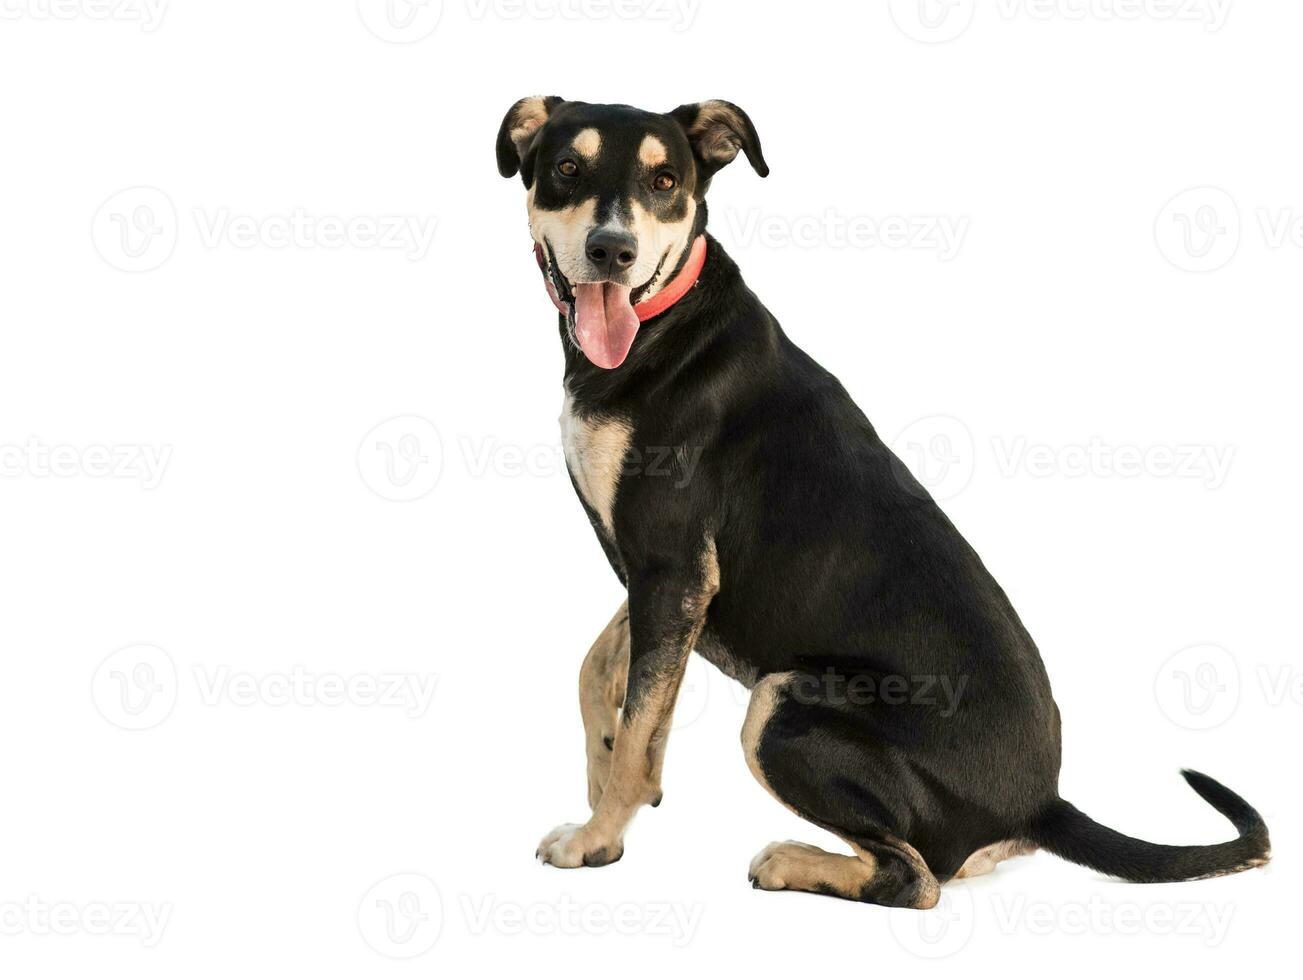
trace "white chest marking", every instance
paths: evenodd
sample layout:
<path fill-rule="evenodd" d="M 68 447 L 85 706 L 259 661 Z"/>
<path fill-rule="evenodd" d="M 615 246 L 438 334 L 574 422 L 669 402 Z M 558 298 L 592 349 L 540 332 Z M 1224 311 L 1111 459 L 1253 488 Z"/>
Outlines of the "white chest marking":
<path fill-rule="evenodd" d="M 560 420 L 565 458 L 570 472 L 584 500 L 598 515 L 611 540 L 615 540 L 612 513 L 618 486 L 632 434 L 632 427 L 621 419 L 583 418 L 575 413 L 572 397 L 567 394 Z"/>

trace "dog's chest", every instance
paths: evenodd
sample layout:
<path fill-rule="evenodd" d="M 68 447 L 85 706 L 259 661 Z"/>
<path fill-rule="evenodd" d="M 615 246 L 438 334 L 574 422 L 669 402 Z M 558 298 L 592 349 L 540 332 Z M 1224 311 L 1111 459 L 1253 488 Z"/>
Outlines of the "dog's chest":
<path fill-rule="evenodd" d="M 583 500 L 597 515 L 611 541 L 615 541 L 612 515 L 620 478 L 632 435 L 632 428 L 625 420 L 579 413 L 571 396 L 567 392 L 560 420 L 563 448 L 567 466 Z"/>

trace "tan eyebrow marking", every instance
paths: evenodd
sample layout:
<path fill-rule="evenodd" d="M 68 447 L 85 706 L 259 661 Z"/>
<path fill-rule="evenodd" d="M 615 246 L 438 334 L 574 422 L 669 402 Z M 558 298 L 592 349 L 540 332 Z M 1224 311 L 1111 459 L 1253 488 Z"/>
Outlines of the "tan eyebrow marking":
<path fill-rule="evenodd" d="M 662 165 L 667 161 L 668 151 L 661 139 L 654 135 L 646 135 L 639 148 L 639 159 L 645 166 L 652 168 Z"/>
<path fill-rule="evenodd" d="M 590 127 L 582 130 L 578 133 L 572 143 L 573 148 L 581 155 L 590 160 L 596 157 L 600 151 L 602 141 L 600 132 L 596 129 Z"/>

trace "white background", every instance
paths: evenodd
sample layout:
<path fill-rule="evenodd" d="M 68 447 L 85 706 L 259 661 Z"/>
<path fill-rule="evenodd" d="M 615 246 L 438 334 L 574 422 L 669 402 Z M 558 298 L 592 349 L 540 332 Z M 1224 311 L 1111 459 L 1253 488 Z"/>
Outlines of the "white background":
<path fill-rule="evenodd" d="M 1202 976 L 1258 969 L 1293 950 L 1299 714 L 1297 344 L 1303 154 L 1297 120 L 1298 4 L 1112 1 L 859 4 L 458 0 L 416 9 L 349 2 L 177 2 L 153 11 L 124 0 L 6 0 L 0 30 L 5 146 L 0 221 L 0 607 L 3 611 L 0 967 L 8 977 L 461 976 L 476 968 L 571 976 L 756 971 L 780 975 L 952 968 L 1097 976 L 1106 969 Z M 1181 765 L 1204 769 L 1247 797 L 1269 820 L 1278 856 L 1268 870 L 1200 883 L 1131 887 L 1041 854 L 947 889 L 943 907 L 925 916 L 747 887 L 748 859 L 772 838 L 837 845 L 775 803 L 749 776 L 737 745 L 746 692 L 694 661 L 667 761 L 664 805 L 635 821 L 622 862 L 601 870 L 557 871 L 532 861 L 540 836 L 587 813 L 576 678 L 582 655 L 622 598 L 559 463 L 560 354 L 554 316 L 529 252 L 521 183 L 497 177 L 491 145 L 509 103 L 535 92 L 667 110 L 685 101 L 727 97 L 752 113 L 773 172 L 762 182 L 740 161 L 715 180 L 711 227 L 794 339 L 830 368 L 925 481 L 1004 586 L 1042 649 L 1064 718 L 1063 795 L 1120 830 L 1164 843 L 1216 842 L 1231 829 L 1176 776 Z M 367 230 L 396 216 L 405 230 L 385 248 Z"/>

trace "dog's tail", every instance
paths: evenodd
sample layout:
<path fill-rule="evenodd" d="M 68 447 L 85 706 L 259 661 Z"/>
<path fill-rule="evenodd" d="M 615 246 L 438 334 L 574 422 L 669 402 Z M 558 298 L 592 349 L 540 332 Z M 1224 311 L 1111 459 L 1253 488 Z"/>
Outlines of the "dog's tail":
<path fill-rule="evenodd" d="M 1270 859 L 1270 844 L 1267 826 L 1258 812 L 1239 796 L 1209 776 L 1190 770 L 1182 770 L 1182 775 L 1195 792 L 1231 821 L 1240 835 L 1236 839 L 1219 844 L 1182 846 L 1157 844 L 1126 836 L 1094 821 L 1065 800 L 1056 800 L 1036 819 L 1026 836 L 1052 853 L 1070 861 L 1125 880 L 1148 883 L 1191 880 L 1233 873 L 1262 865 Z"/>

